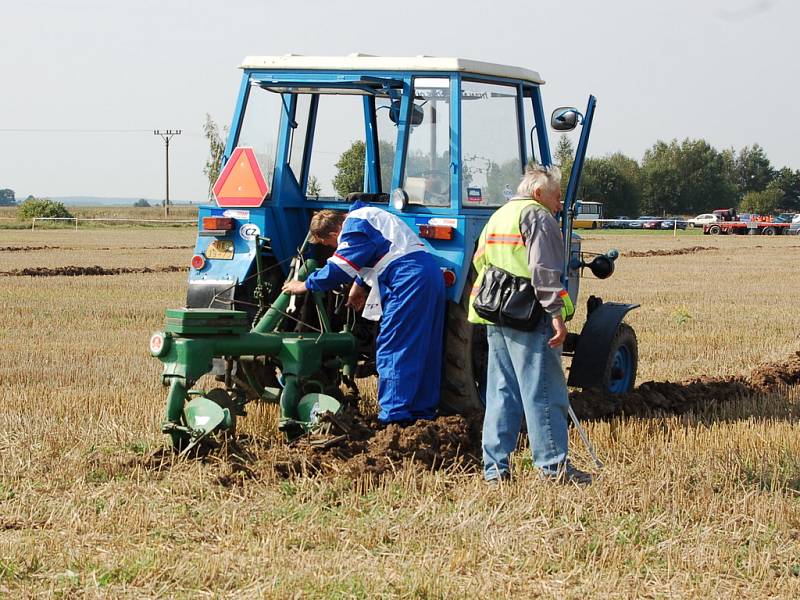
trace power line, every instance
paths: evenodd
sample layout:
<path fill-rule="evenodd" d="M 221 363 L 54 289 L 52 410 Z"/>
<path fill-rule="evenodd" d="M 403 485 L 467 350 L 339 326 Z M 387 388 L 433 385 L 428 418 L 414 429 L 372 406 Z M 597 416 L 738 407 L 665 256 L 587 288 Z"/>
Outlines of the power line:
<path fill-rule="evenodd" d="M 62 128 L 58 129 L 36 128 L 0 128 L 0 131 L 5 132 L 31 132 L 54 133 L 146 133 L 152 130 L 144 129 L 66 129 Z"/>
<path fill-rule="evenodd" d="M 0 128 L 0 132 L 37 133 L 109 133 L 113 134 L 130 133 L 150 133 L 152 129 L 68 129 L 62 128 L 58 129 L 38 128 Z M 199 135 L 199 132 L 188 132 L 184 131 L 184 134 L 193 135 Z"/>

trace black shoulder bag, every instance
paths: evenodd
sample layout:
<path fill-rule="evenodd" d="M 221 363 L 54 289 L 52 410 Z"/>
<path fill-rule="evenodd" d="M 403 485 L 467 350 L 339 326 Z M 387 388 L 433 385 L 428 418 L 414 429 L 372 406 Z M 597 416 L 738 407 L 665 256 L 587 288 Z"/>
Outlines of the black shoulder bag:
<path fill-rule="evenodd" d="M 544 312 L 543 308 L 536 297 L 531 279 L 517 276 L 495 266 L 490 266 L 485 269 L 481 285 L 473 303 L 476 313 L 482 318 L 494 324 L 525 331 L 533 330 L 538 324 Z"/>

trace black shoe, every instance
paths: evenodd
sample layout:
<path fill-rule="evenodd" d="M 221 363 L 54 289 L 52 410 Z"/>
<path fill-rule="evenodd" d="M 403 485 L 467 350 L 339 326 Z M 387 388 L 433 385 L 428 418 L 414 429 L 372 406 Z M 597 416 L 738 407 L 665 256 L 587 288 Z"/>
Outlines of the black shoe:
<path fill-rule="evenodd" d="M 543 469 L 539 471 L 539 478 L 544 481 L 549 481 L 554 483 L 563 484 L 572 483 L 579 486 L 585 486 L 593 483 L 593 476 L 589 473 L 576 468 L 568 461 L 553 470 L 547 470 Z"/>
<path fill-rule="evenodd" d="M 503 472 L 499 475 L 485 481 L 488 486 L 492 488 L 498 488 L 501 484 L 511 482 L 511 477 L 510 473 Z"/>

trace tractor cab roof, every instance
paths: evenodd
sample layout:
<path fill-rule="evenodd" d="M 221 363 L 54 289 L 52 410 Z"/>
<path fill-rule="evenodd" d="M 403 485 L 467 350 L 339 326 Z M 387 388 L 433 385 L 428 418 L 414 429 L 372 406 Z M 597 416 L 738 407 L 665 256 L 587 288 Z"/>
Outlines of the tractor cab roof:
<path fill-rule="evenodd" d="M 437 57 L 421 55 L 413 57 L 382 57 L 357 53 L 344 56 L 307 56 L 292 54 L 277 56 L 247 56 L 239 67 L 246 70 L 325 71 L 373 71 L 422 72 L 455 72 L 520 80 L 536 84 L 544 84 L 538 72 L 523 68 L 454 57 Z"/>

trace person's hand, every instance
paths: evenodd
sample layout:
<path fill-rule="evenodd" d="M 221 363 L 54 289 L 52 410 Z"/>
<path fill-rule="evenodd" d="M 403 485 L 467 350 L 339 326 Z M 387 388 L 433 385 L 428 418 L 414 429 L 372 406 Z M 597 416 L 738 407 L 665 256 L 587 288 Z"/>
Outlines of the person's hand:
<path fill-rule="evenodd" d="M 307 290 L 305 282 L 293 280 L 285 283 L 281 292 L 295 295 L 299 295 L 303 294 L 307 292 Z"/>
<path fill-rule="evenodd" d="M 562 345 L 566 338 L 567 333 L 567 329 L 562 317 L 559 315 L 552 318 L 552 325 L 554 333 L 553 337 L 548 340 L 548 346 L 552 348 Z"/>
<path fill-rule="evenodd" d="M 347 305 L 351 307 L 357 311 L 361 311 L 365 306 L 367 295 L 366 289 L 356 283 L 353 283 L 348 296 Z"/>

